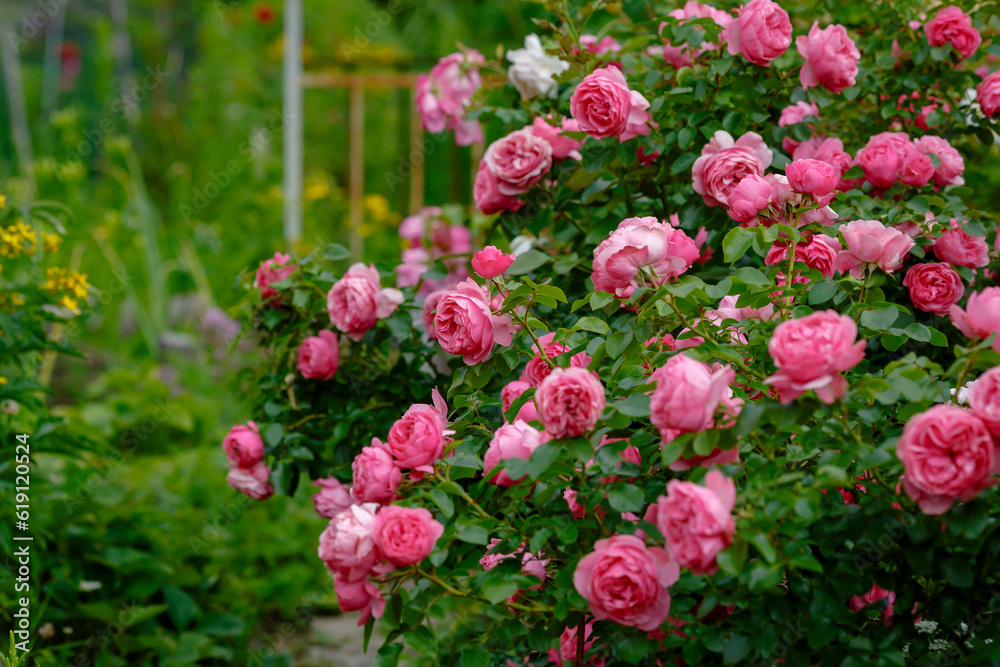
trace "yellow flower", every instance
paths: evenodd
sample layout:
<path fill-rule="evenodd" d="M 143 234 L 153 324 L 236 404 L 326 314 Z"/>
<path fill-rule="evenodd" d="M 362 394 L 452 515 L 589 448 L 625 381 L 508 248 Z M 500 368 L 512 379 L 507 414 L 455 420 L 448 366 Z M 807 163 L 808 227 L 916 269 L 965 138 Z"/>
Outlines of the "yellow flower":
<path fill-rule="evenodd" d="M 62 242 L 62 237 L 56 233 L 45 233 L 43 236 L 43 248 L 46 253 L 53 253 L 57 251 Z"/>
<path fill-rule="evenodd" d="M 389 203 L 385 197 L 379 194 L 370 194 L 364 197 L 364 205 L 371 217 L 378 221 L 388 221 L 391 217 L 391 211 Z"/>
<path fill-rule="evenodd" d="M 5 385 L 9 382 L 8 381 L 6 377 L 0 376 L 0 386 Z"/>
<path fill-rule="evenodd" d="M 6 196 L 2 194 L 0 194 L 0 209 L 5 208 L 6 208 Z"/>
<path fill-rule="evenodd" d="M 78 301 L 68 295 L 64 295 L 60 300 L 58 304 L 79 315 L 80 311 L 78 308 Z"/>
<path fill-rule="evenodd" d="M 63 284 L 64 289 L 71 291 L 77 298 L 85 298 L 87 294 L 87 289 L 89 285 L 87 281 L 87 275 L 76 272 L 72 272 L 65 280 Z"/>

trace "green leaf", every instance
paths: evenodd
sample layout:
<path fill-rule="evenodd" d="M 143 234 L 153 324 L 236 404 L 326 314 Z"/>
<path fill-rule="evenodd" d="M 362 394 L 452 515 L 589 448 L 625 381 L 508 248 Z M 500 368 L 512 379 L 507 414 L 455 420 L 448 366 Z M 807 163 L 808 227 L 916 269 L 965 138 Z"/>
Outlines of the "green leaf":
<path fill-rule="evenodd" d="M 746 636 L 738 634 L 733 634 L 729 639 L 723 651 L 723 664 L 728 665 L 737 664 L 746 657 L 750 650 L 750 640 Z"/>
<path fill-rule="evenodd" d="M 245 622 L 241 619 L 233 615 L 221 613 L 205 615 L 197 627 L 197 631 L 203 634 L 214 636 L 237 636 L 242 635 L 245 629 Z"/>
<path fill-rule="evenodd" d="M 923 342 L 929 342 L 932 336 L 929 328 L 922 324 L 914 322 L 906 326 L 904 330 L 905 332 L 911 339 Z"/>
<path fill-rule="evenodd" d="M 879 331 L 888 331 L 891 326 L 898 318 L 899 312 L 895 306 L 891 306 L 881 309 L 873 309 L 864 311 L 861 316 L 860 321 L 862 325 L 867 328 Z"/>
<path fill-rule="evenodd" d="M 329 243 L 323 251 L 323 257 L 328 260 L 333 261 L 337 261 L 350 258 L 351 254 L 350 250 L 338 243 Z"/>
<path fill-rule="evenodd" d="M 430 490 L 429 494 L 431 498 L 446 517 L 451 518 L 454 514 L 454 505 L 452 500 L 445 492 L 438 488 Z"/>
<path fill-rule="evenodd" d="M 617 511 L 622 512 L 641 512 L 645 504 L 645 497 L 642 490 L 632 485 L 625 485 L 611 490 L 608 495 L 608 500 L 611 507 Z"/>
<path fill-rule="evenodd" d="M 494 605 L 508 598 L 518 591 L 518 586 L 515 581 L 511 581 L 495 578 L 482 585 L 479 593 Z"/>
<path fill-rule="evenodd" d="M 277 447 L 281 441 L 284 434 L 281 424 L 277 423 L 272 423 L 265 428 L 263 435 L 263 439 L 270 447 Z"/>
<path fill-rule="evenodd" d="M 581 318 L 573 327 L 573 330 L 582 330 L 591 332 L 602 335 L 608 332 L 609 330 L 608 324 L 604 321 L 595 317 L 586 316 Z"/>
<path fill-rule="evenodd" d="M 649 650 L 649 640 L 647 634 L 632 633 L 623 636 L 621 640 L 617 645 L 617 652 L 620 658 L 629 664 L 636 665 L 644 663 L 647 659 L 647 654 Z M 564 666 L 569 667 L 569 662 L 564 663 Z M 590 660 L 586 664 L 593 664 Z"/>
<path fill-rule="evenodd" d="M 489 533 L 487 529 L 482 526 L 473 524 L 465 527 L 456 535 L 457 539 L 468 543 L 480 545 L 487 545 L 489 541 Z"/>
<path fill-rule="evenodd" d="M 508 269 L 506 275 L 512 276 L 525 274 L 535 270 L 551 260 L 550 256 L 536 249 L 532 249 L 518 256 Z"/>
<path fill-rule="evenodd" d="M 835 282 L 828 280 L 820 280 L 811 285 L 808 294 L 808 301 L 809 305 L 818 305 L 824 303 L 832 298 L 839 290 L 839 285 Z"/>
<path fill-rule="evenodd" d="M 650 397 L 642 393 L 634 393 L 623 400 L 613 402 L 615 409 L 624 415 L 636 418 L 648 417 L 650 414 Z"/>
<path fill-rule="evenodd" d="M 598 310 L 602 309 L 609 304 L 614 301 L 614 296 L 608 292 L 598 291 L 594 291 L 590 297 L 589 302 L 593 310 Z"/>
<path fill-rule="evenodd" d="M 529 475 L 534 479 L 538 479 L 551 465 L 555 461 L 559 454 L 561 449 L 558 445 L 551 442 L 547 442 L 542 444 L 532 452 L 527 467 Z"/>
<path fill-rule="evenodd" d="M 957 555 L 953 555 L 946 558 L 939 563 L 947 581 L 954 586 L 958 588 L 971 588 L 974 583 L 973 569 L 970 566 L 969 557 L 961 557 Z"/>
<path fill-rule="evenodd" d="M 742 267 L 735 272 L 734 277 L 749 285 L 758 285 L 762 286 L 771 285 L 771 283 L 761 271 L 752 267 Z"/>
<path fill-rule="evenodd" d="M 756 237 L 756 231 L 738 226 L 729 231 L 723 239 L 724 260 L 728 263 L 732 263 L 744 256 Z"/>
<path fill-rule="evenodd" d="M 185 630 L 199 613 L 199 609 L 193 598 L 183 591 L 172 586 L 166 586 L 163 590 L 168 609 L 168 613 L 174 625 L 179 630 Z"/>
<path fill-rule="evenodd" d="M 774 547 L 770 542 L 765 534 L 761 533 L 756 533 L 749 538 L 749 540 L 758 550 L 768 563 L 775 563 L 777 559 L 777 553 Z"/>

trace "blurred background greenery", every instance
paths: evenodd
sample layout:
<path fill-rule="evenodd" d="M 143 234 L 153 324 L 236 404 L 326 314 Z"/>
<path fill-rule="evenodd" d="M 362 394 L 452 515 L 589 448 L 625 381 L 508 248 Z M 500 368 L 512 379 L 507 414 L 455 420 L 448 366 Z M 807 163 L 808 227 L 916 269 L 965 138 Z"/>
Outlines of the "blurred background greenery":
<path fill-rule="evenodd" d="M 233 0 L 26 0 L 0 4 L 5 65 L 0 112 L 0 192 L 19 205 L 51 200 L 67 207 L 66 234 L 56 262 L 83 272 L 97 295 L 66 330 L 67 342 L 82 351 L 81 357 L 60 356 L 48 376 L 49 407 L 62 421 L 33 434 L 33 627 L 38 665 L 288 665 L 312 616 L 336 612 L 335 600 L 313 546 L 325 521 L 314 514 L 305 485 L 297 496 L 256 504 L 227 487 L 220 439 L 233 423 L 245 421 L 252 397 L 238 378 L 256 360 L 254 346 L 233 343 L 238 326 L 224 311 L 238 301 L 239 274 L 285 246 L 282 240 L 282 3 Z M 498 43 L 517 47 L 542 8 L 516 0 L 319 0 L 305 3 L 305 71 L 423 72 L 461 43 L 492 56 Z M 393 179 L 409 150 L 412 101 L 408 90 L 372 90 L 365 95 L 364 240 L 366 258 L 389 264 L 398 261 L 397 224 L 410 211 L 408 186 Z M 304 232 L 299 254 L 347 236 L 348 103 L 346 90 L 324 89 L 305 91 L 305 148 Z M 427 156 L 425 203 L 468 202 L 473 157 L 447 137 Z M 4 504 L 0 601 L 5 626 L 14 610 L 9 518 Z M 7 460 L 0 462 L 0 492 L 12 494 L 13 469 Z M 27 123 L 16 117 L 22 101 Z"/>

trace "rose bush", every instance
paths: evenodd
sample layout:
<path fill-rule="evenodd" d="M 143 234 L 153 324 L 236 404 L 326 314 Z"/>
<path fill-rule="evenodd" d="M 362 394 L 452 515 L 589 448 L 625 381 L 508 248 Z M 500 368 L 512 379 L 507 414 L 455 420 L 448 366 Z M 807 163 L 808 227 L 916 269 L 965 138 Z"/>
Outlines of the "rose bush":
<path fill-rule="evenodd" d="M 418 95 L 428 129 L 476 123 L 490 140 L 474 183 L 475 210 L 427 208 L 401 225 L 404 254 L 392 289 L 392 267 L 346 266 L 347 251 L 334 244 L 308 257 L 268 259 L 243 311 L 270 353 L 271 365 L 256 374 L 261 408 L 226 440 L 236 487 L 254 497 L 293 492 L 304 477 L 318 486 L 316 539 L 342 609 L 359 612 L 367 639 L 378 621 L 385 635 L 379 665 L 410 655 L 419 664 L 501 665 L 738 664 L 987 664 L 1000 660 L 1000 527 L 995 479 L 1000 469 L 1000 299 L 996 199 L 981 166 L 997 158 L 996 7 L 968 2 L 925 10 L 911 2 L 830 3 L 753 1 L 742 5 L 548 4 L 553 14 L 507 58 L 509 87 L 481 91 L 478 70 L 504 72 L 506 63 L 469 52 L 442 60 Z"/>

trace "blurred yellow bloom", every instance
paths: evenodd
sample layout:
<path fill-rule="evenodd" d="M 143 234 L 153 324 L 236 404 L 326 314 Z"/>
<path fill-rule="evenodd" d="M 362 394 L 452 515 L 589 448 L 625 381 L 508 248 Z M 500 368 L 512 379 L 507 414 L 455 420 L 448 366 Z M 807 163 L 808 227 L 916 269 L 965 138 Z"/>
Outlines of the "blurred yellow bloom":
<path fill-rule="evenodd" d="M 0 228 L 0 256 L 7 257 L 14 257 L 33 254 L 37 247 L 37 233 L 26 225 L 20 219 L 18 222 L 5 228 Z"/>
<path fill-rule="evenodd" d="M 6 208 L 6 197 L 4 194 L 0 193 L 0 209 L 5 208 Z"/>
<path fill-rule="evenodd" d="M 78 307 L 78 301 L 68 295 L 65 295 L 60 299 L 59 304 L 77 314 L 80 314 L 80 311 Z"/>
<path fill-rule="evenodd" d="M 379 194 L 369 194 L 364 197 L 364 208 L 374 220 L 385 222 L 390 220 L 392 216 L 392 212 L 388 200 L 383 196 Z"/>
<path fill-rule="evenodd" d="M 9 382 L 8 381 L 6 377 L 0 376 L 0 386 L 5 385 Z"/>
<path fill-rule="evenodd" d="M 304 188 L 303 197 L 308 202 L 329 197 L 330 193 L 330 189 L 328 184 L 322 181 L 318 181 L 308 185 Z"/>
<path fill-rule="evenodd" d="M 57 251 L 62 242 L 62 237 L 56 233 L 45 233 L 43 236 L 43 248 L 46 253 L 53 253 Z"/>

